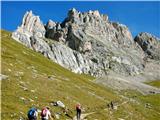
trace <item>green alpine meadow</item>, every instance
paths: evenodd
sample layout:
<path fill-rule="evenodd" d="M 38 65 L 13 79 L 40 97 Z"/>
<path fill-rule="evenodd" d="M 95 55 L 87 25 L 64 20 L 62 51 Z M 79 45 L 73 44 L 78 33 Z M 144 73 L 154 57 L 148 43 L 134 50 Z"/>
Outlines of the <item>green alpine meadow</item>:
<path fill-rule="evenodd" d="M 159 28 L 160 24 L 159 19 L 160 14 L 158 1 L 142 2 L 135 1 L 129 2 L 125 1 L 121 2 L 101 1 L 43 1 L 2 1 L 2 10 L 0 34 L 1 38 L 1 71 L 0 75 L 1 89 L 1 120 L 159 120 L 160 116 L 160 39 Z"/>
<path fill-rule="evenodd" d="M 81 75 L 73 73 L 48 59 L 39 53 L 35 52 L 15 41 L 11 37 L 11 33 L 5 30 L 1 30 L 1 63 L 2 73 L 5 77 L 1 79 L 1 119 L 9 120 L 20 119 L 27 119 L 27 113 L 30 107 L 34 106 L 40 109 L 44 106 L 50 106 L 53 114 L 57 112 L 62 112 L 60 108 L 52 106 L 50 102 L 61 100 L 70 110 L 69 114 L 74 117 L 75 115 L 75 105 L 78 101 L 82 104 L 85 110 L 84 110 L 83 114 L 91 113 L 84 118 L 90 120 L 96 119 L 101 120 L 109 120 L 126 119 L 124 120 L 138 119 L 140 118 L 144 120 L 158 120 L 160 112 L 160 101 L 159 103 L 160 96 L 159 94 L 149 95 L 143 95 L 139 92 L 127 90 L 122 91 L 118 91 L 96 84 L 93 82 L 95 78 L 88 75 Z M 112 101 L 117 105 L 117 110 L 111 109 L 106 106 Z M 59 119 L 65 120 L 69 118 L 62 113 Z M 154 82 L 149 83 L 152 85 Z"/>

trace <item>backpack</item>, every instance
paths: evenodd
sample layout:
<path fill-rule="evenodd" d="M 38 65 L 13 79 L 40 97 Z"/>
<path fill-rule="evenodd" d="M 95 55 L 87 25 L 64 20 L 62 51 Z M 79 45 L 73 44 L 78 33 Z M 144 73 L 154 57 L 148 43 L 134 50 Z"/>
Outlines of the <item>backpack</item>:
<path fill-rule="evenodd" d="M 37 116 L 35 115 L 36 109 L 35 108 L 31 108 L 28 112 L 28 118 L 35 118 Z"/>
<path fill-rule="evenodd" d="M 41 117 L 45 117 L 47 114 L 47 109 L 45 108 L 43 108 L 41 113 Z"/>

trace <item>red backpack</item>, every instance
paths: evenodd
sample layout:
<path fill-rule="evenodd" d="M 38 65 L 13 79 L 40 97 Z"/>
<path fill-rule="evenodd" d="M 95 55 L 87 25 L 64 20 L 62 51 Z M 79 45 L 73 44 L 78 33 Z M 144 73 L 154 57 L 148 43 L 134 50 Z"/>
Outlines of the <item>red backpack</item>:
<path fill-rule="evenodd" d="M 41 112 L 41 117 L 45 117 L 47 114 L 47 108 L 43 108 Z"/>

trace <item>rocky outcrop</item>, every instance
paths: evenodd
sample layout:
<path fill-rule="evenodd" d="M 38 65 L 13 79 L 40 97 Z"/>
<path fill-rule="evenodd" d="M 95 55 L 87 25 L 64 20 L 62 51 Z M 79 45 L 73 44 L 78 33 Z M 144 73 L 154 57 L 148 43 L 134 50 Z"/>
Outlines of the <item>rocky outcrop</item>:
<path fill-rule="evenodd" d="M 146 54 L 146 57 L 148 57 L 152 59 L 159 60 L 160 60 L 160 39 L 148 33 L 141 33 L 137 35 L 134 40 L 138 43 Z"/>
<path fill-rule="evenodd" d="M 40 20 L 39 16 L 35 16 L 32 12 L 31 10 L 30 12 L 26 12 L 26 13 L 23 18 L 21 26 L 17 28 L 16 32 L 13 32 L 12 37 L 18 41 L 22 41 L 24 44 L 26 41 L 26 45 L 30 46 L 28 45 L 30 45 L 30 40 L 28 38 L 32 37 L 30 36 L 34 36 L 38 37 L 43 38 L 45 34 L 45 30 L 44 26 Z"/>
<path fill-rule="evenodd" d="M 134 41 L 130 32 L 126 26 L 118 23 L 112 22 L 109 21 L 107 15 L 102 15 L 97 11 L 91 11 L 84 13 L 82 13 L 74 9 L 71 9 L 68 13 L 68 17 L 59 25 L 59 23 L 53 27 L 50 27 L 46 26 L 47 30 L 46 31 L 46 37 L 61 42 L 68 47 L 77 52 L 83 57 L 85 61 L 76 57 L 77 62 L 78 63 L 73 66 L 79 65 L 78 70 L 79 68 L 80 73 L 88 73 L 95 76 L 103 75 L 107 74 L 108 71 L 111 70 L 124 74 L 132 74 L 130 75 L 139 74 L 143 69 L 143 63 L 142 59 L 143 55 L 141 49 L 139 49 Z M 59 33 L 59 37 L 55 37 L 55 36 Z M 52 22 L 50 20 L 47 25 Z M 83 66 L 79 64 L 83 62 Z M 87 61 L 87 65 L 84 65 L 85 62 L 86 63 Z"/>
<path fill-rule="evenodd" d="M 48 44 L 44 41 L 46 31 L 44 26 L 39 17 L 40 16 L 36 16 L 31 12 L 33 11 L 27 11 L 24 16 L 22 22 L 21 26 L 17 28 L 17 30 L 12 33 L 12 38 L 32 49 L 43 54 L 43 55 L 47 57 L 49 56 L 53 56 L 53 55 Z"/>
<path fill-rule="evenodd" d="M 109 71 L 113 71 L 122 75 L 136 75 L 142 73 L 145 66 L 143 59 L 145 55 L 143 51 L 139 45 L 139 43 L 134 41 L 130 32 L 127 26 L 114 22 L 109 21 L 108 15 L 103 15 L 96 11 L 91 11 L 84 13 L 82 13 L 73 8 L 73 9 L 69 10 L 67 18 L 61 23 L 54 22 L 50 19 L 44 27 L 38 16 L 32 15 L 32 12 L 27 12 L 24 16 L 22 24 L 12 35 L 13 38 L 38 52 L 40 52 L 50 59 L 64 67 L 76 73 L 82 73 L 89 74 L 95 76 L 102 76 L 108 74 Z"/>

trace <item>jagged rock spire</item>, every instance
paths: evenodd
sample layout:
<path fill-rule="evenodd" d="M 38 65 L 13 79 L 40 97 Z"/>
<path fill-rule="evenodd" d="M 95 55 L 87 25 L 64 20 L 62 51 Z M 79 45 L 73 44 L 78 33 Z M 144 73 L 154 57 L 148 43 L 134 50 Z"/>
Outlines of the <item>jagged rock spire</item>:
<path fill-rule="evenodd" d="M 22 43 L 30 48 L 32 48 L 31 42 L 32 40 L 30 39 L 34 36 L 35 37 L 41 38 L 44 38 L 46 30 L 45 30 L 44 26 L 39 17 L 40 16 L 36 16 L 31 12 L 33 11 L 27 11 L 24 16 L 22 20 L 21 26 L 17 28 L 17 30 L 12 33 L 12 37 L 19 42 L 23 42 Z"/>
<path fill-rule="evenodd" d="M 22 31 L 22 30 L 27 32 L 32 35 L 37 35 L 39 37 L 44 37 L 45 33 L 45 29 L 43 24 L 40 19 L 39 16 L 35 16 L 32 12 L 32 11 L 27 12 L 29 11 L 27 11 L 24 16 L 22 22 L 21 26 L 18 28 L 18 31 Z"/>
<path fill-rule="evenodd" d="M 47 23 L 46 28 L 49 29 L 54 29 L 52 28 L 56 27 L 56 22 L 55 22 L 50 19 Z"/>
<path fill-rule="evenodd" d="M 82 13 L 77 10 L 74 8 L 73 8 L 69 10 L 68 13 L 68 20 L 71 20 L 73 23 L 73 21 L 78 23 L 81 22 L 89 22 L 94 20 L 95 18 L 98 19 L 105 21 L 108 21 L 108 16 L 106 15 L 101 14 L 101 16 L 98 10 L 93 11 L 91 10 L 87 11 L 89 12 Z"/>

